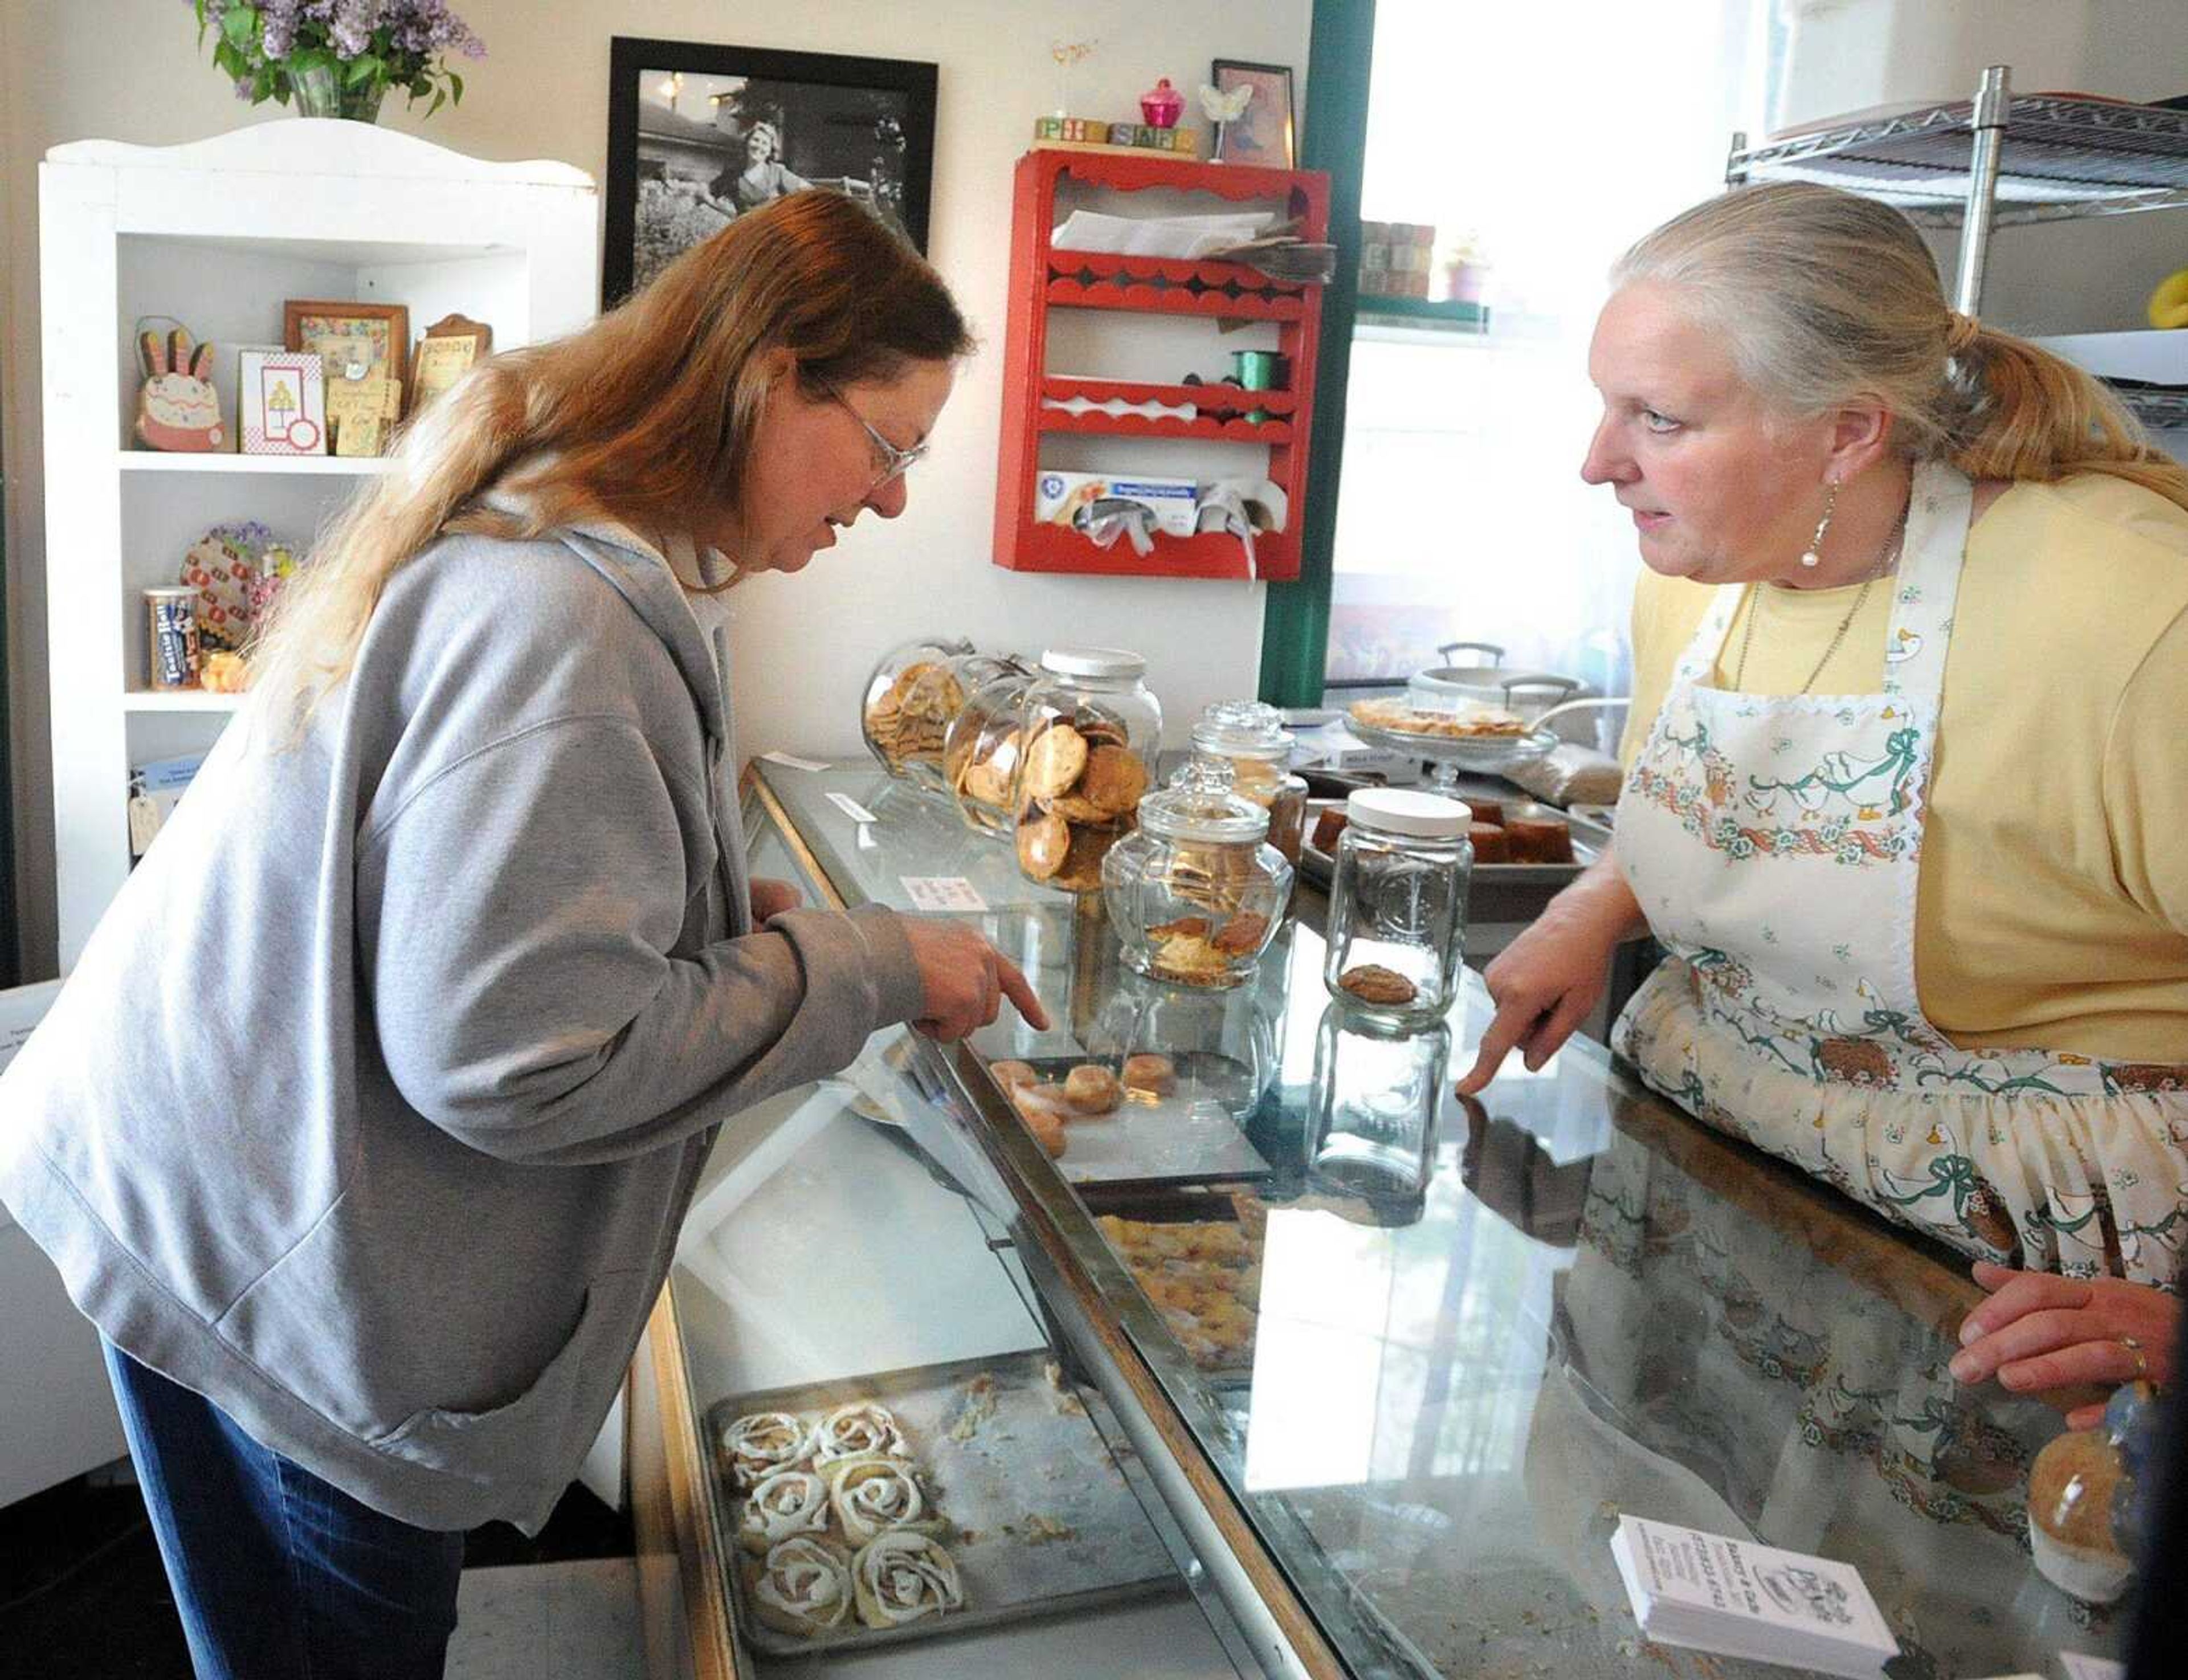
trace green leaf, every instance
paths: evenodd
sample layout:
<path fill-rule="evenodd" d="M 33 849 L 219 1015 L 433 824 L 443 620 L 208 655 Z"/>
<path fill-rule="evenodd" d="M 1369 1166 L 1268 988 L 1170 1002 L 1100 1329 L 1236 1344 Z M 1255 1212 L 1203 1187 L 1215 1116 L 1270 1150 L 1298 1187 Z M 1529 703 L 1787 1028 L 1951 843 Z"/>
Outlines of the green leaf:
<path fill-rule="evenodd" d="M 455 103 L 460 104 L 464 93 L 464 83 L 461 76 L 452 70 L 447 72 L 448 81 L 453 91 L 453 99 Z"/>
<path fill-rule="evenodd" d="M 345 85 L 353 87 L 381 73 L 384 68 L 383 61 L 375 55 L 367 54 L 351 61 L 345 80 Z"/>
<path fill-rule="evenodd" d="M 260 18 L 257 8 L 251 6 L 234 6 L 224 14 L 222 20 L 223 33 L 228 40 L 240 48 L 254 42 L 258 37 Z"/>
<path fill-rule="evenodd" d="M 437 89 L 426 116 L 429 117 L 439 110 L 447 100 L 447 96 L 444 91 Z"/>

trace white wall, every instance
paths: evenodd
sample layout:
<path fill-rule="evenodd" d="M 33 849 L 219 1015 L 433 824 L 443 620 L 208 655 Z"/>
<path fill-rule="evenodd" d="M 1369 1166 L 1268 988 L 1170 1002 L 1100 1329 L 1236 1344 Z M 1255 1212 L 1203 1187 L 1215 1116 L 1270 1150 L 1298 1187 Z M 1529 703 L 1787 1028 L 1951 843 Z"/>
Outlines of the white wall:
<path fill-rule="evenodd" d="M 798 7 L 703 0 L 456 0 L 456 8 L 488 42 L 490 58 L 466 70 L 467 99 L 426 122 L 392 99 L 386 121 L 463 151 L 496 159 L 560 158 L 605 179 L 609 38 L 613 34 L 931 60 L 942 67 L 929 253 L 956 291 L 987 348 L 967 369 L 911 490 L 910 511 L 893 527 L 867 523 L 799 578 L 761 578 L 738 596 L 740 742 L 748 753 L 778 746 L 848 753 L 856 745 L 856 688 L 880 650 L 915 633 L 947 627 L 986 645 L 1035 648 L 1046 639 L 1119 643 L 1143 651 L 1173 721 L 1186 723 L 1210 699 L 1251 694 L 1257 682 L 1262 591 L 1245 584 L 1035 578 L 1002 571 L 989 562 L 1000 406 L 1012 167 L 1037 116 L 1057 99 L 1051 41 L 1098 39 L 1097 50 L 1072 74 L 1074 110 L 1125 118 L 1159 74 L 1185 87 L 1205 79 L 1215 55 L 1295 65 L 1303 96 L 1311 0 L 837 0 Z M 0 5 L 0 228 L 7 236 L 0 370 L 8 478 L 8 608 L 18 833 L 25 895 L 21 945 L 32 972 L 49 972 L 54 944 L 43 583 L 47 550 L 39 440 L 36 162 L 50 145 L 90 137 L 172 144 L 274 116 L 237 102 L 195 41 L 196 24 L 183 0 L 86 0 L 20 7 Z"/>

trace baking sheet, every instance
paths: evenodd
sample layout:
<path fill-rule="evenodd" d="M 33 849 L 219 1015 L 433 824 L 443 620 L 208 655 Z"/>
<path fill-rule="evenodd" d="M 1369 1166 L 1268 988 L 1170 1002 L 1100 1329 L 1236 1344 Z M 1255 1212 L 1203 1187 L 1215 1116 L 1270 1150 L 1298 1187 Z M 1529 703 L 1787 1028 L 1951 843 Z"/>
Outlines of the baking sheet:
<path fill-rule="evenodd" d="M 1576 877 L 1600 855 L 1600 843 L 1585 817 L 1524 798 L 1499 798 L 1506 815 L 1528 818 L 1557 817 L 1566 820 L 1571 832 L 1574 860 L 1569 863 L 1475 863 L 1472 878 L 1484 886 L 1562 886 Z M 1300 872 L 1327 892 L 1330 886 L 1334 860 L 1331 854 L 1312 845 L 1311 835 L 1320 811 L 1342 805 L 1340 801 L 1311 802 L 1300 859 Z"/>
<path fill-rule="evenodd" d="M 762 1624 L 748 1598 L 758 1561 L 740 1549 L 730 1571 L 740 1631 L 754 1648 L 778 1656 L 902 1643 L 1186 1588 L 1090 1412 L 1101 1413 L 1099 1397 L 1066 1381 L 1060 1391 L 1047 1381 L 1046 1351 L 997 1358 L 983 1358 L 723 1398 L 708 1407 L 704 1422 L 711 1458 L 726 1426 L 749 1412 L 789 1411 L 810 1419 L 850 1400 L 878 1400 L 895 1414 L 931 1499 L 950 1525 L 939 1538 L 958 1565 L 965 1610 L 883 1630 L 854 1624 L 807 1639 Z M 732 1545 L 736 1515 L 742 1502 L 719 1460 L 713 1465 Z M 973 1380 L 984 1373 L 994 1378 L 993 1413 L 967 1412 Z"/>
<path fill-rule="evenodd" d="M 1128 1090 L 1119 1109 L 1100 1116 L 1073 1114 L 1068 1123 L 1066 1152 L 1055 1164 L 1063 1178 L 1074 1185 L 1146 1187 L 1264 1181 L 1273 1173 L 1269 1163 L 1246 1138 L 1231 1112 L 1210 1093 L 1220 1087 L 1235 1089 L 1243 1071 L 1237 1061 L 1207 1052 L 1168 1052 L 1177 1074 L 1176 1091 L 1162 1097 Z M 1098 1057 L 1027 1057 L 1045 1084 L 1059 1084 L 1071 1069 Z"/>

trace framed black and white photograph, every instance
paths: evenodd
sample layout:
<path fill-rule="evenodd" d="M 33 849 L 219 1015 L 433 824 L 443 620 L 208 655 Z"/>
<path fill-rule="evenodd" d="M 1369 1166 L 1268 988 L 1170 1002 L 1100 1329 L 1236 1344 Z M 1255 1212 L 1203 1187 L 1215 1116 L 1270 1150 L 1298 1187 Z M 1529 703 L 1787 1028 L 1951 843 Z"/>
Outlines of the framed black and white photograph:
<path fill-rule="evenodd" d="M 933 64 L 627 37 L 612 38 L 603 306 L 607 307 L 648 281 L 677 256 L 746 213 L 790 192 L 816 186 L 847 193 L 925 251 L 932 174 L 938 68 Z"/>

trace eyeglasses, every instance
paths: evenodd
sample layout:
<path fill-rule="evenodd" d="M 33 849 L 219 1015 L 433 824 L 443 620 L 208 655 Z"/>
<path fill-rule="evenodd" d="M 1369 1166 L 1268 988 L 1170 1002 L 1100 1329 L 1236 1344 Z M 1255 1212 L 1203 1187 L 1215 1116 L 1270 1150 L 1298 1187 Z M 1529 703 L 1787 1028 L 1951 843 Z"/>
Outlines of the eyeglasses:
<path fill-rule="evenodd" d="M 928 445 L 925 441 L 907 449 L 897 447 L 853 408 L 841 394 L 832 388 L 822 387 L 828 398 L 855 419 L 866 433 L 871 443 L 877 474 L 867 490 L 869 495 L 902 476 L 927 455 Z"/>

